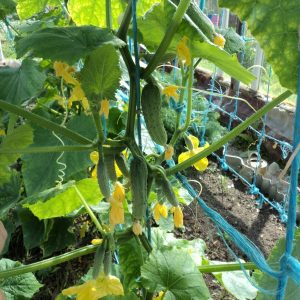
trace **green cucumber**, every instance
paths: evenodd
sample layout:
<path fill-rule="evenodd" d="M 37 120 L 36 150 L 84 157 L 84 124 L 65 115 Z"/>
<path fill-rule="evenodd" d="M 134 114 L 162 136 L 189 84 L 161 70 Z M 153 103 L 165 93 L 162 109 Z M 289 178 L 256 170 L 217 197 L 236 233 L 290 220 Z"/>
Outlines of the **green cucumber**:
<path fill-rule="evenodd" d="M 161 108 L 162 104 L 161 95 L 159 87 L 155 84 L 149 83 L 144 86 L 141 97 L 141 101 L 142 109 L 146 125 L 149 133 L 151 137 L 154 142 L 160 145 L 165 145 L 167 142 L 167 133 L 164 127 L 163 121 L 161 115 Z"/>
<path fill-rule="evenodd" d="M 147 165 L 145 160 L 139 157 L 134 157 L 130 165 L 130 177 L 132 197 L 132 212 L 134 219 L 138 220 L 142 220 L 144 217 L 146 212 L 147 198 L 147 188 L 148 170 Z"/>
<path fill-rule="evenodd" d="M 117 181 L 117 177 L 115 167 L 115 156 L 113 155 L 105 155 L 104 160 L 104 162 L 106 170 L 108 177 L 113 183 Z"/>
<path fill-rule="evenodd" d="M 98 276 L 100 272 L 103 265 L 104 258 L 106 250 L 106 240 L 104 240 L 102 244 L 98 246 L 98 247 L 95 253 L 93 268 L 93 277 L 95 280 Z"/>
<path fill-rule="evenodd" d="M 101 192 L 105 198 L 109 198 L 110 196 L 110 191 L 109 180 L 107 172 L 104 161 L 103 152 L 101 151 L 98 152 L 102 154 L 99 155 L 99 160 L 97 166 L 97 178 L 98 182 Z"/>
<path fill-rule="evenodd" d="M 164 195 L 171 205 L 177 207 L 179 204 L 178 200 L 175 194 L 171 184 L 170 181 L 164 176 L 160 175 L 155 178 L 155 181 L 160 193 L 161 192 Z"/>
<path fill-rule="evenodd" d="M 117 165 L 122 173 L 125 177 L 129 177 L 129 170 L 125 160 L 125 158 L 123 154 L 120 154 L 115 156 L 115 160 L 117 164 Z"/>

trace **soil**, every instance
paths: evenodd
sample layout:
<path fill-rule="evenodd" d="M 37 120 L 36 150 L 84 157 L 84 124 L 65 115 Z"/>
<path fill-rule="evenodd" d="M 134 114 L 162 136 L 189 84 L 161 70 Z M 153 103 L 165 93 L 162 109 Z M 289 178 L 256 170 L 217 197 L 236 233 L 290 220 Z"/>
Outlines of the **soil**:
<path fill-rule="evenodd" d="M 191 182 L 195 189 L 199 191 L 199 181 L 202 186 L 201 196 L 209 206 L 218 212 L 232 225 L 256 244 L 261 250 L 266 257 L 269 254 L 272 248 L 280 238 L 285 235 L 285 226 L 280 222 L 276 211 L 265 205 L 260 209 L 256 208 L 255 197 L 247 193 L 247 187 L 239 180 L 229 174 L 219 170 L 216 163 L 211 162 L 209 167 L 204 174 L 191 169 L 186 175 L 197 182 Z M 176 236 L 188 239 L 202 238 L 206 242 L 207 248 L 206 254 L 210 260 L 227 261 L 233 261 L 235 260 L 231 255 L 217 232 L 213 222 L 202 212 L 201 208 L 195 200 L 188 206 L 184 208 L 184 218 L 185 232 L 176 231 Z M 209 274 L 205 274 L 204 278 L 210 290 L 212 298 L 217 300 L 222 299 L 236 299 L 227 293 L 223 287 L 218 284 L 215 278 Z M 238 257 L 242 258 L 246 261 L 249 261 L 245 255 L 233 244 L 229 242 L 229 244 Z"/>

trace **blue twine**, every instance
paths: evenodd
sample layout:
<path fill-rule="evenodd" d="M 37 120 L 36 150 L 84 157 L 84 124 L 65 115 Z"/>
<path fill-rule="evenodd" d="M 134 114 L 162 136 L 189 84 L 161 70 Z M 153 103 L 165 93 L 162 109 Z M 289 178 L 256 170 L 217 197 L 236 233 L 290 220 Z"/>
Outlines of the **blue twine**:
<path fill-rule="evenodd" d="M 281 265 L 281 270 L 283 274 L 279 281 L 278 288 L 280 292 L 277 297 L 277 300 L 281 300 L 285 298 L 284 297 L 286 287 L 289 275 L 294 280 L 300 277 L 300 266 L 299 262 L 291 256 L 293 249 L 293 242 L 295 231 L 296 221 L 297 199 L 297 193 L 299 171 L 300 161 L 300 152 L 298 152 L 293 161 L 291 167 L 290 186 L 290 190 L 288 210 L 288 217 L 286 235 L 286 240 L 285 244 L 286 250 L 280 261 Z M 298 91 L 297 100 L 294 123 L 294 140 L 293 142 L 295 151 L 300 141 L 300 50 L 299 52 L 298 75 L 298 83 L 297 87 Z"/>

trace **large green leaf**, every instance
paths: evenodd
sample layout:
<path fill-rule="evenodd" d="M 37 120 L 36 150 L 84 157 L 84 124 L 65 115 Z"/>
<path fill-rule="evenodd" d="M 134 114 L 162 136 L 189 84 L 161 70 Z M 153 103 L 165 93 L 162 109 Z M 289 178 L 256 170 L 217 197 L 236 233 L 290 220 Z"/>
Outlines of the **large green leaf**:
<path fill-rule="evenodd" d="M 12 13 L 14 12 L 16 7 L 16 3 L 12 0 L 1 0 L 0 5 L 0 19 L 4 19 L 7 15 Z"/>
<path fill-rule="evenodd" d="M 17 8 L 17 12 L 20 18 L 21 19 L 25 19 L 29 18 L 45 9 L 46 5 L 61 5 L 59 0 L 18 0 Z"/>
<path fill-rule="evenodd" d="M 253 75 L 239 64 L 236 56 L 230 54 L 208 41 L 203 39 L 196 27 L 188 17 L 186 16 L 183 20 L 168 49 L 168 53 L 176 53 L 177 44 L 181 40 L 183 36 L 187 36 L 191 42 L 191 51 L 193 56 L 207 59 L 213 63 L 231 76 L 241 81 L 246 84 L 248 84 L 254 79 L 255 79 Z M 173 15 L 175 12 L 175 7 L 168 1 L 162 1 L 161 4 L 157 5 L 142 18 L 138 18 L 138 28 L 141 34 L 140 42 L 142 42 L 151 51 L 155 51 L 158 47 L 168 27 Z"/>
<path fill-rule="evenodd" d="M 16 51 L 19 58 L 28 52 L 37 57 L 41 57 L 46 59 L 61 60 L 71 64 L 75 63 L 78 59 L 83 58 L 98 47 L 108 44 L 117 47 L 122 47 L 125 43 L 115 36 L 114 36 L 110 30 L 98 28 L 94 26 L 83 26 L 79 27 L 72 26 L 68 27 L 61 27 L 43 28 L 29 35 L 22 38 L 16 42 Z"/>
<path fill-rule="evenodd" d="M 5 100 L 11 103 L 16 104 L 20 104 L 26 100 L 32 97 L 37 96 L 42 89 L 46 76 L 41 70 L 37 62 L 29 59 L 25 59 L 19 67 L 10 67 L 0 68 L 0 99 Z"/>
<path fill-rule="evenodd" d="M 102 27 L 106 27 L 106 1 L 90 0 L 70 0 L 68 3 L 68 8 L 71 16 L 74 22 L 78 25 L 93 25 Z M 123 0 L 111 0 L 112 10 L 112 25 L 114 29 L 118 28 L 119 26 L 120 19 L 126 7 L 126 2 Z M 160 0 L 138 0 L 137 3 L 137 11 L 138 15 L 142 15 L 155 3 L 160 2 Z"/>
<path fill-rule="evenodd" d="M 232 0 L 220 0 L 218 4 L 229 8 L 243 20 L 247 21 L 248 26 L 253 36 L 258 40 L 267 60 L 271 64 L 279 78 L 281 85 L 296 93 L 297 88 L 297 68 L 299 60 L 299 54 L 298 47 L 299 43 L 298 32 L 300 25 L 300 5 L 299 0 L 278 1 L 266 0 L 259 0 L 255 1 L 243 0 L 238 1 Z"/>
<path fill-rule="evenodd" d="M 36 279 L 32 273 L 26 273 L 24 274 L 6 278 L 1 280 L 0 284 L 0 288 L 5 294 L 7 300 L 19 300 L 32 299 L 32 297 L 42 286 Z M 4 258 L 0 260 L 0 271 L 8 270 L 22 265 L 21 263 L 13 261 L 12 260 Z"/>
<path fill-rule="evenodd" d="M 24 183 L 26 188 L 26 192 L 28 196 L 35 194 L 54 186 L 56 181 L 59 179 L 59 170 L 63 167 L 56 162 L 61 153 L 36 153 L 34 154 L 27 154 L 22 157 L 23 162 L 24 162 L 22 170 L 24 177 Z M 83 171 L 85 176 L 87 176 L 86 168 L 92 164 L 89 158 L 89 151 L 83 151 L 79 152 L 67 152 L 61 157 L 60 162 L 65 163 L 67 167 L 64 171 L 65 174 L 64 179 L 73 179 L 76 174 Z M 93 140 L 96 135 L 96 131 L 93 122 L 91 118 L 83 114 L 83 115 L 74 117 L 68 122 L 67 127 Z M 33 147 L 52 146 L 56 146 L 61 145 L 61 142 L 48 130 L 38 127 L 34 127 L 34 140 Z M 74 142 L 64 139 L 64 144 L 73 146 Z"/>
<path fill-rule="evenodd" d="M 123 285 L 126 291 L 131 290 L 137 286 L 137 279 L 141 273 L 140 269 L 147 257 L 147 253 L 145 251 L 141 246 L 141 244 L 137 243 L 136 239 L 133 238 L 121 244 L 118 249 L 119 251 L 120 264 L 121 268 L 121 272 L 124 277 Z"/>
<path fill-rule="evenodd" d="M 148 261 L 142 266 L 141 273 L 143 282 L 146 288 L 153 292 L 156 291 L 167 290 L 166 299 L 174 300 L 178 299 L 185 300 L 201 300 L 210 299 L 210 295 L 202 276 L 188 253 L 178 250 L 166 250 L 164 251 L 153 251 L 150 256 Z"/>
<path fill-rule="evenodd" d="M 32 143 L 33 137 L 32 128 L 28 125 L 22 125 L 14 130 L 4 138 L 3 142 L 0 146 L 0 150 L 4 150 L 16 148 L 25 148 Z M 10 181 L 11 175 L 12 173 L 8 166 L 13 163 L 21 155 L 17 154 L 6 154 L 0 153 L 0 185 Z"/>
<path fill-rule="evenodd" d="M 24 204 L 23 206 L 30 209 L 33 214 L 40 219 L 46 219 L 58 217 L 66 216 L 75 210 L 80 208 L 82 204 L 78 195 L 74 187 L 76 185 L 77 188 L 81 193 L 89 205 L 96 205 L 102 200 L 102 196 L 96 179 L 87 178 L 75 183 L 64 191 L 47 200 L 42 202 L 39 198 L 35 204 Z"/>
<path fill-rule="evenodd" d="M 121 76 L 121 70 L 119 64 L 119 56 L 117 52 L 112 45 L 106 45 L 96 50 L 89 55 L 86 59 L 84 67 L 81 72 L 81 77 L 82 87 L 87 95 L 88 99 L 95 100 L 101 100 L 105 98 L 111 99 L 115 98 L 115 92 L 118 87 Z"/>
<path fill-rule="evenodd" d="M 3 219 L 7 214 L 10 209 L 14 207 L 20 198 L 21 180 L 19 174 L 12 174 L 10 181 L 0 186 L 0 219 Z"/>
<path fill-rule="evenodd" d="M 272 249 L 271 253 L 268 258 L 268 262 L 275 270 L 279 270 L 280 267 L 279 264 L 280 259 L 285 251 L 285 238 L 279 240 L 275 247 Z M 259 271 L 255 271 L 254 275 L 257 282 L 259 286 L 267 290 L 276 291 L 278 286 L 278 281 L 272 277 L 269 276 Z M 285 294 L 285 300 L 296 300 L 300 299 L 300 289 L 298 285 L 291 279 L 289 279 L 288 282 Z M 295 234 L 294 243 L 294 248 L 292 253 L 293 257 L 299 260 L 300 258 L 300 229 L 297 229 Z M 277 298 L 271 295 L 262 293 L 258 293 L 257 300 L 272 300 Z"/>

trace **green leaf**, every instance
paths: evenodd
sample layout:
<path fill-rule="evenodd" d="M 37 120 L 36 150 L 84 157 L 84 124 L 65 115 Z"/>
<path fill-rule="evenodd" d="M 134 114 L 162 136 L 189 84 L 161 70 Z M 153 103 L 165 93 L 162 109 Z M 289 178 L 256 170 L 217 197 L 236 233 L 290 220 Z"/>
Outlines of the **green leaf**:
<path fill-rule="evenodd" d="M 236 271 L 230 272 L 214 272 L 212 273 L 217 279 L 225 288 L 228 292 L 232 294 L 236 299 L 241 300 L 245 300 L 256 299 L 257 294 L 257 290 L 249 281 L 245 275 L 243 271 Z M 209 265 L 228 264 L 236 263 L 232 262 L 227 263 L 222 261 L 209 261 Z M 250 271 L 245 271 L 248 275 L 250 277 Z M 244 262 L 243 259 L 239 261 Z"/>
<path fill-rule="evenodd" d="M 28 52 L 37 57 L 40 57 L 46 59 L 61 60 L 71 64 L 75 63 L 78 59 L 83 58 L 98 47 L 105 45 L 111 45 L 115 47 L 120 47 L 124 46 L 124 42 L 114 36 L 110 30 L 98 28 L 94 26 L 83 26 L 79 27 L 72 26 L 68 27 L 61 27 L 43 28 L 34 32 L 27 36 L 20 39 L 16 42 L 16 48 L 17 56 L 21 57 Z"/>
<path fill-rule="evenodd" d="M 229 75 L 246 84 L 249 84 L 255 77 L 248 71 L 240 65 L 236 57 L 231 55 L 217 46 L 206 40 L 205 42 L 196 27 L 189 18 L 185 17 L 183 20 L 168 49 L 168 53 L 176 53 L 177 44 L 181 40 L 183 36 L 187 36 L 191 42 L 191 52 L 194 58 L 200 57 L 204 58 L 212 62 Z M 161 4 L 155 6 L 153 10 L 151 10 L 142 18 L 138 18 L 138 28 L 141 34 L 142 38 L 140 42 L 146 45 L 147 48 L 151 51 L 155 51 L 158 47 L 168 27 L 173 15 L 175 12 L 175 7 L 168 1 L 162 1 Z"/>
<path fill-rule="evenodd" d="M 283 238 L 278 241 L 276 245 L 272 250 L 269 256 L 267 261 L 269 265 L 271 265 L 274 270 L 279 270 L 279 262 L 281 258 L 285 251 L 285 239 Z M 254 277 L 259 286 L 267 290 L 276 291 L 278 286 L 278 281 L 272 277 L 269 276 L 259 271 L 255 271 Z M 285 300 L 296 300 L 300 299 L 300 291 L 299 286 L 292 279 L 288 279 L 288 282 L 285 294 Z M 300 258 L 300 230 L 299 227 L 296 231 L 294 239 L 294 246 L 292 254 L 293 257 L 299 260 Z M 276 296 L 269 295 L 265 294 L 259 292 L 258 295 L 257 300 L 275 300 Z"/>
<path fill-rule="evenodd" d="M 16 6 L 15 2 L 12 0 L 1 0 L 0 5 L 0 19 L 4 19 L 8 14 L 12 14 L 15 10 Z"/>
<path fill-rule="evenodd" d="M 68 9 L 71 16 L 74 22 L 78 25 L 93 25 L 102 27 L 106 27 L 106 1 L 90 0 L 69 0 L 68 3 Z M 113 29 L 117 29 L 119 26 L 120 19 L 126 7 L 125 1 L 121 0 L 111 0 L 112 19 L 112 23 Z M 137 15 L 143 15 L 154 4 L 161 1 L 159 0 L 138 0 L 137 3 Z"/>
<path fill-rule="evenodd" d="M 21 19 L 25 19 L 29 18 L 45 9 L 47 4 L 48 5 L 60 5 L 60 1 L 58 0 L 18 0 L 17 8 L 17 12 L 20 18 Z"/>
<path fill-rule="evenodd" d="M 27 124 L 19 127 L 15 129 L 3 139 L 3 141 L 0 147 L 1 150 L 16 148 L 21 148 L 19 149 L 25 148 L 32 143 L 33 135 L 31 127 Z M 0 185 L 9 182 L 12 174 L 8 166 L 13 163 L 20 155 L 18 154 L 6 154 L 0 153 Z"/>
<path fill-rule="evenodd" d="M 258 40 L 267 60 L 272 66 L 280 81 L 281 85 L 296 93 L 297 90 L 297 68 L 299 60 L 298 42 L 299 44 L 298 31 L 300 24 L 300 9 L 299 0 L 279 1 L 274 1 L 258 0 L 254 2 L 250 2 L 246 0 L 237 1 L 233 0 L 219 0 L 220 6 L 228 7 L 231 11 L 237 14 L 241 20 L 247 21 L 247 23 L 252 35 Z"/>
<path fill-rule="evenodd" d="M 47 240 L 40 246 L 43 250 L 43 256 L 46 257 L 50 256 L 53 252 L 59 251 L 75 243 L 75 235 L 68 230 L 69 227 L 73 225 L 73 221 L 72 219 L 62 218 L 56 218 L 58 219 L 54 219 L 54 222 L 49 233 L 47 237 Z"/>
<path fill-rule="evenodd" d="M 30 209 L 33 214 L 40 219 L 46 219 L 58 217 L 66 216 L 75 210 L 80 208 L 82 204 L 74 186 L 70 186 L 69 188 L 53 197 L 43 202 L 37 198 L 38 202 L 34 204 L 24 204 L 23 206 Z M 96 205 L 102 200 L 103 196 L 101 195 L 99 187 L 96 179 L 88 178 L 75 183 L 74 183 L 85 199 L 89 205 Z"/>
<path fill-rule="evenodd" d="M 59 179 L 59 171 L 63 167 L 56 162 L 61 153 L 36 153 L 34 154 L 27 154 L 22 157 L 23 163 L 22 171 L 24 176 L 24 182 L 27 195 L 30 196 L 37 193 L 54 186 L 56 181 Z M 64 171 L 66 180 L 73 179 L 76 174 L 82 171 L 85 171 L 84 177 L 88 176 L 86 169 L 92 164 L 89 158 L 89 151 L 83 151 L 79 152 L 67 152 L 61 157 L 60 162 L 65 163 L 67 167 Z M 96 131 L 92 119 L 86 115 L 82 114 L 83 115 L 74 117 L 67 123 L 67 127 L 89 138 L 94 139 L 96 135 Z M 49 130 L 34 126 L 34 140 L 33 147 L 46 146 L 57 146 L 62 144 Z M 74 145 L 75 142 L 64 139 L 63 138 L 65 145 Z M 42 113 L 40 110 L 38 113 Z"/>
<path fill-rule="evenodd" d="M 160 228 L 152 228 L 152 245 L 154 249 L 159 250 L 169 249 L 176 248 L 189 254 L 193 260 L 196 266 L 200 266 L 202 263 L 202 258 L 205 254 L 206 246 L 205 242 L 201 239 L 195 239 L 190 241 L 188 240 L 176 238 L 173 233 L 168 233 Z"/>
<path fill-rule="evenodd" d="M 19 174 L 15 174 L 13 173 L 10 179 L 10 181 L 0 186 L 0 219 L 2 219 L 6 216 L 10 209 L 14 207 L 19 200 L 20 199 L 20 195 L 21 181 Z"/>
<path fill-rule="evenodd" d="M 37 62 L 29 59 L 25 59 L 20 66 L 15 68 L 9 67 L 0 68 L 0 99 L 6 100 L 6 101 L 17 105 L 22 104 L 26 100 L 32 97 L 37 96 L 40 91 L 41 93 L 46 76 L 41 70 Z"/>
<path fill-rule="evenodd" d="M 42 242 L 44 241 L 45 225 L 44 221 L 41 221 L 37 218 L 27 209 L 22 208 L 20 207 L 17 211 L 19 220 L 20 220 L 22 227 L 23 239 L 24 245 L 27 250 L 27 251 L 35 247 L 39 247 Z"/>
<path fill-rule="evenodd" d="M 173 300 L 177 299 L 186 300 L 199 300 L 210 299 L 209 291 L 205 284 L 205 283 L 201 274 L 195 265 L 188 253 L 178 250 L 168 250 L 162 251 L 152 251 L 148 261 L 142 266 L 141 273 L 144 286 L 152 292 L 156 291 L 167 290 L 166 297 Z"/>
<path fill-rule="evenodd" d="M 105 98 L 110 99 L 115 99 L 115 92 L 118 87 L 121 76 L 121 70 L 119 64 L 119 56 L 117 52 L 112 45 L 106 45 L 96 50 L 92 53 L 86 58 L 85 64 L 81 72 L 81 79 L 82 87 L 88 99 L 101 100 Z"/>
<path fill-rule="evenodd" d="M 126 291 L 131 290 L 137 286 L 137 279 L 140 275 L 140 269 L 146 259 L 147 255 L 145 251 L 141 246 L 141 244 L 137 243 L 136 239 L 133 238 L 119 245 L 119 256 L 120 260 L 121 272 L 124 277 L 123 284 Z"/>
<path fill-rule="evenodd" d="M 42 286 L 36 279 L 32 273 L 25 273 L 27 274 L 19 275 L 7 278 L 1 280 L 0 284 L 0 288 L 5 294 L 7 300 L 17 300 L 32 299 L 32 297 Z M 13 261 L 9 259 L 4 259 L 4 258 L 0 260 L 0 271 L 2 271 L 10 269 L 21 266 L 22 264 L 18 262 Z"/>

